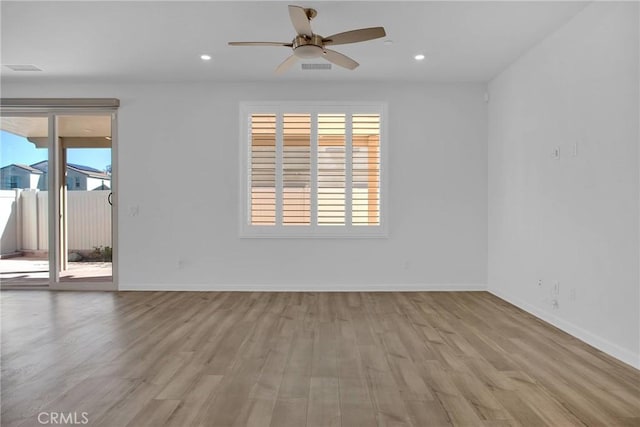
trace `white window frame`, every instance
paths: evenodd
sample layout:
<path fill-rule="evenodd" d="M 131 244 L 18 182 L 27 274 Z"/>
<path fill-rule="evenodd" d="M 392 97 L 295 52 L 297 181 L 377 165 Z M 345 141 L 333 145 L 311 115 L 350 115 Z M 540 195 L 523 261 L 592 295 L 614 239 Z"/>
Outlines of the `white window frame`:
<path fill-rule="evenodd" d="M 387 104 L 383 102 L 311 102 L 284 101 L 280 102 L 240 102 L 240 209 L 239 234 L 242 238 L 388 238 L 388 212 L 387 208 L 388 188 L 387 157 L 388 153 L 387 130 Z M 347 162 L 345 197 L 345 225 L 317 225 L 317 203 L 311 203 L 311 223 L 307 225 L 251 225 L 250 186 L 251 162 L 251 114 L 274 114 L 279 118 L 288 113 L 299 114 L 308 113 L 312 115 L 311 138 L 311 183 L 312 199 L 317 200 L 317 123 L 314 119 L 317 115 L 330 113 L 351 115 L 356 114 L 380 114 L 380 186 L 379 225 L 353 225 L 349 223 L 351 216 L 352 170 L 348 167 L 351 163 L 351 121 L 345 127 L 345 152 L 349 154 Z M 283 171 L 276 166 L 276 217 L 281 219 L 278 195 L 279 185 L 282 181 Z M 283 141 L 281 121 L 276 130 L 276 156 L 281 155 Z"/>

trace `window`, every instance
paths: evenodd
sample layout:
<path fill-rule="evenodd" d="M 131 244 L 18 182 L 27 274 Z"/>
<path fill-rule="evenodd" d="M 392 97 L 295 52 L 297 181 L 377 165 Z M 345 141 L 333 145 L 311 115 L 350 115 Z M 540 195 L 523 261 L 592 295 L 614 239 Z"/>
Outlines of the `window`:
<path fill-rule="evenodd" d="M 19 187 L 18 182 L 18 176 L 12 175 L 10 177 L 9 188 L 12 189 L 16 189 Z"/>
<path fill-rule="evenodd" d="M 242 207 L 241 236 L 246 237 L 382 237 L 386 235 L 386 219 L 384 213 L 385 146 L 384 131 L 385 108 L 384 104 L 357 104 L 243 103 L 241 107 L 242 163 Z"/>

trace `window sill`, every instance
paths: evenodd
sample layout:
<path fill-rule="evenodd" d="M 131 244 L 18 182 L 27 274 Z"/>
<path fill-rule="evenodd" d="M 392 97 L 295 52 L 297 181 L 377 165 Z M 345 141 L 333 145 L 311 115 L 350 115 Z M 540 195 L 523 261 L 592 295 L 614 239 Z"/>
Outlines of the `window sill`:
<path fill-rule="evenodd" d="M 385 227 L 381 226 L 352 226 L 350 227 L 340 226 L 247 226 L 241 229 L 239 237 L 244 239 L 259 238 L 279 239 L 302 238 L 326 238 L 335 239 L 388 238 L 388 233 Z"/>

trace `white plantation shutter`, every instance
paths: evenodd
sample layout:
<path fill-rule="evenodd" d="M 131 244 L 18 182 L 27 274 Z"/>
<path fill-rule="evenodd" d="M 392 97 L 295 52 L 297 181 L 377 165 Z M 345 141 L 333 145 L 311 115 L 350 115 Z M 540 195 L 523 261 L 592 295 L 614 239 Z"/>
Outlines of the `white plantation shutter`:
<path fill-rule="evenodd" d="M 242 132 L 249 137 L 243 144 L 243 164 L 248 165 L 242 176 L 247 196 L 244 205 L 247 220 L 241 223 L 241 235 L 249 237 L 303 237 L 316 236 L 337 237 L 364 236 L 378 237 L 387 235 L 382 213 L 383 167 L 382 134 L 383 108 L 380 104 L 334 106 L 269 105 L 253 105 L 243 108 L 242 114 L 249 128 Z"/>

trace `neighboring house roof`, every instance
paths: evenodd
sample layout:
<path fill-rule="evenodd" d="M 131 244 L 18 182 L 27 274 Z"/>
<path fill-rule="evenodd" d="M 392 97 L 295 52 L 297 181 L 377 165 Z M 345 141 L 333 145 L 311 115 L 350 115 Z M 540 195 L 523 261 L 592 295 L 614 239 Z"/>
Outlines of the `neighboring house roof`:
<path fill-rule="evenodd" d="M 45 161 L 38 162 L 31 165 L 31 167 L 39 170 L 46 173 L 48 170 L 48 162 L 47 160 L 43 160 Z"/>
<path fill-rule="evenodd" d="M 75 169 L 76 169 L 88 172 L 99 173 L 103 173 L 103 171 L 90 167 L 82 165 L 70 163 L 67 163 L 67 165 Z"/>
<path fill-rule="evenodd" d="M 83 166 L 84 169 L 79 168 L 78 165 L 67 164 L 67 168 L 75 171 L 85 175 L 92 178 L 111 180 L 111 176 L 105 173 L 92 168 L 85 167 Z"/>
<path fill-rule="evenodd" d="M 16 167 L 27 171 L 34 174 L 40 174 L 44 173 L 40 170 L 27 165 L 21 164 L 11 164 L 0 168 L 1 169 L 5 169 L 11 167 Z"/>
<path fill-rule="evenodd" d="M 110 180 L 111 176 L 104 172 L 94 168 L 87 166 L 75 164 L 67 163 L 67 168 L 74 171 L 82 174 L 88 177 L 100 179 Z M 48 161 L 45 160 L 31 165 L 32 168 L 35 168 L 43 172 L 47 172 L 48 168 Z"/>

